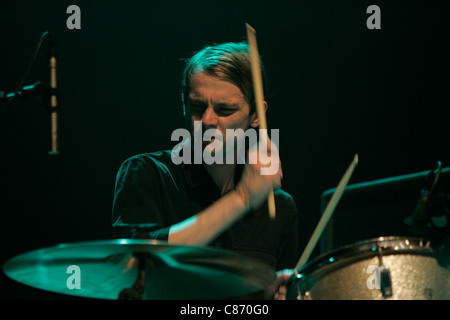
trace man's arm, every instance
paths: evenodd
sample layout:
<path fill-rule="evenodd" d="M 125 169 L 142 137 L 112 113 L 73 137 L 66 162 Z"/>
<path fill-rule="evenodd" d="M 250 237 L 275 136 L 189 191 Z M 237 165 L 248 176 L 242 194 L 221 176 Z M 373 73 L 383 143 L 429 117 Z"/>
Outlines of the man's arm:
<path fill-rule="evenodd" d="M 168 239 L 168 243 L 177 243 L 191 245 L 206 245 L 212 240 L 232 225 L 237 220 L 241 218 L 247 212 L 247 206 L 242 196 L 237 191 L 226 194 L 204 210 L 197 214 L 185 220 L 170 227 Z"/>
<path fill-rule="evenodd" d="M 203 245 L 208 243 L 230 227 L 234 222 L 240 218 L 250 209 L 261 205 L 266 200 L 274 185 L 281 186 L 282 171 L 277 149 L 271 150 L 272 145 L 269 138 L 267 148 L 266 154 L 255 154 L 259 151 L 255 146 L 249 150 L 249 156 L 253 156 L 256 161 L 246 164 L 240 181 L 237 185 L 234 191 L 226 194 L 206 209 L 192 217 L 170 227 L 168 239 L 169 243 L 178 243 L 196 245 Z M 277 170 L 268 174 L 262 174 L 261 172 L 272 164 L 276 164 Z M 265 155 L 266 159 L 261 158 Z"/>

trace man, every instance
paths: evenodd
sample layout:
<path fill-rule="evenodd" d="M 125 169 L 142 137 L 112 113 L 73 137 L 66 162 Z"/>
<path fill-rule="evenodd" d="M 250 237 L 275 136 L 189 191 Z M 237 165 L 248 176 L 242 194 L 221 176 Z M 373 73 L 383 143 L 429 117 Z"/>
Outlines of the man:
<path fill-rule="evenodd" d="M 208 46 L 191 57 L 187 62 L 182 83 L 182 97 L 187 130 L 195 137 L 200 132 L 211 130 L 216 133 L 202 143 L 200 151 L 192 146 L 193 139 L 184 141 L 172 150 L 137 155 L 125 161 L 120 168 L 117 176 L 113 207 L 113 226 L 129 228 L 132 237 L 157 239 L 185 245 L 205 245 L 234 251 L 254 258 L 272 267 L 275 271 L 294 268 L 298 255 L 298 220 L 296 207 L 292 197 L 280 188 L 282 175 L 281 165 L 268 174 L 261 174 L 262 169 L 267 168 L 267 160 L 279 164 L 278 151 L 268 142 L 266 154 L 258 153 L 253 162 L 249 161 L 249 154 L 258 150 L 257 146 L 249 146 L 247 154 L 241 155 L 237 147 L 228 148 L 231 141 L 237 139 L 228 137 L 230 130 L 253 130 L 260 125 L 256 111 L 247 43 L 225 43 L 220 45 Z M 187 159 L 192 148 L 191 158 L 207 155 L 226 158 L 232 152 L 232 161 L 201 162 L 191 161 L 179 162 L 180 158 Z M 271 296 L 278 290 L 275 298 L 283 299 L 284 283 L 291 273 L 280 272 L 280 276 L 272 288 Z M 276 208 L 276 219 L 271 219 L 268 212 L 267 197 L 273 186 Z M 248 159 L 246 164 L 239 164 L 240 155 Z"/>

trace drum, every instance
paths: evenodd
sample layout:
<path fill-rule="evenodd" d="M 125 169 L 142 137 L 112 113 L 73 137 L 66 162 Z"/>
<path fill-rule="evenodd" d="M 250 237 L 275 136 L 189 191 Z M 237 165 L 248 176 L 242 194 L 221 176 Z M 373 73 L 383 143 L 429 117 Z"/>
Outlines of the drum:
<path fill-rule="evenodd" d="M 346 246 L 322 255 L 301 267 L 288 283 L 287 299 L 317 299 L 372 300 L 387 299 L 410 300 L 437 299 L 450 299 L 450 265 L 448 255 L 441 255 L 430 246 L 430 242 L 420 238 L 390 237 L 381 237 Z"/>

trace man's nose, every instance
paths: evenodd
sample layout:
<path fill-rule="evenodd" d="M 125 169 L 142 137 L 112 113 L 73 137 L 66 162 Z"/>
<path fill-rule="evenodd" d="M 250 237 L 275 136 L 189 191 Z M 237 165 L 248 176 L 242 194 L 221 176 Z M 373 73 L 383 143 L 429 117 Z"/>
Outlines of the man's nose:
<path fill-rule="evenodd" d="M 213 107 L 212 106 L 208 106 L 204 112 L 202 116 L 202 122 L 205 126 L 209 128 L 212 127 L 216 127 L 217 125 L 217 115 L 215 112 Z"/>

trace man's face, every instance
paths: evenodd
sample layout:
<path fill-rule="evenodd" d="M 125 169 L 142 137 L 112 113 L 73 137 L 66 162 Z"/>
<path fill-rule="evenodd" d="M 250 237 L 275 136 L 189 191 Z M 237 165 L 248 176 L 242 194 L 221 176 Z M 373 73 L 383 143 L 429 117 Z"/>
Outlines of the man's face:
<path fill-rule="evenodd" d="M 202 131 L 210 129 L 218 130 L 226 142 L 226 129 L 241 129 L 246 130 L 250 127 L 257 127 L 259 124 L 255 113 L 249 115 L 250 109 L 249 104 L 247 103 L 243 94 L 237 86 L 229 82 L 221 80 L 202 72 L 200 72 L 191 77 L 190 82 L 190 91 L 187 102 L 188 114 L 191 119 L 191 128 L 194 128 L 193 121 L 202 121 L 203 126 Z M 203 141 L 203 150 L 215 140 L 213 137 L 210 141 Z M 220 144 L 225 156 L 225 145 L 221 142 Z M 214 145 L 218 146 L 218 140 Z"/>

